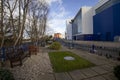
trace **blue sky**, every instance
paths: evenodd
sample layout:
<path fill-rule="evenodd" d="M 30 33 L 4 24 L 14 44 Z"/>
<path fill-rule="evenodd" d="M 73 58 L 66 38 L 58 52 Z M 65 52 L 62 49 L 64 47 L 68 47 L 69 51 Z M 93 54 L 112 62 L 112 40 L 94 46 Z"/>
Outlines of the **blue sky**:
<path fill-rule="evenodd" d="M 47 34 L 52 34 L 56 32 L 62 33 L 64 35 L 66 27 L 66 21 L 67 19 L 71 19 L 74 18 L 74 17 L 77 13 L 79 11 L 80 7 L 85 6 L 93 6 L 99 1 L 97 0 L 45 0 L 49 3 L 50 9 L 48 20 L 48 27 L 49 27 L 47 31 L 49 33 Z"/>

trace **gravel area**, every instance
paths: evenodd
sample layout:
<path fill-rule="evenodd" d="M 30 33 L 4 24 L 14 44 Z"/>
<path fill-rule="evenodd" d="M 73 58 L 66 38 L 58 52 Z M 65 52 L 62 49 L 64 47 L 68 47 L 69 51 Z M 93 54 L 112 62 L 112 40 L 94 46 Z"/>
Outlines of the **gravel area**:
<path fill-rule="evenodd" d="M 40 75 L 50 74 L 54 73 L 53 72 L 49 58 L 48 54 L 49 53 L 40 51 L 37 55 L 33 55 L 30 57 L 29 57 L 24 61 L 22 66 L 21 67 L 19 66 L 12 68 L 10 68 L 10 69 L 13 74 L 15 78 L 15 80 L 40 80 L 38 79 Z"/>

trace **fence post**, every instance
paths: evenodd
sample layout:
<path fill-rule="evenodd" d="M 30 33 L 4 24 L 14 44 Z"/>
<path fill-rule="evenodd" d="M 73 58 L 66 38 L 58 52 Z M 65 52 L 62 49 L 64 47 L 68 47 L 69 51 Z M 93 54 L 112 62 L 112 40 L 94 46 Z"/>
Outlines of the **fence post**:
<path fill-rule="evenodd" d="M 4 62 L 6 58 L 5 53 L 5 49 L 6 48 L 2 47 L 1 52 L 2 57 L 0 58 L 2 58 L 2 62 Z"/>

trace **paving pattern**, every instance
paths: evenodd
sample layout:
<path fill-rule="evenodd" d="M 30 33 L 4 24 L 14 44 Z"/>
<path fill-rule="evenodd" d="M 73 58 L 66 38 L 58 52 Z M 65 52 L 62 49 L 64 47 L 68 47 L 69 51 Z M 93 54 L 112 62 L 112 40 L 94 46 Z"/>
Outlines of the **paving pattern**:
<path fill-rule="evenodd" d="M 95 67 L 88 68 L 80 70 L 78 70 L 72 71 L 67 73 L 71 75 L 69 76 L 71 76 L 73 80 L 116 80 L 118 79 L 114 76 L 113 71 L 114 66 L 119 65 L 120 63 L 119 61 L 117 61 L 110 59 L 106 59 L 105 57 L 96 55 L 94 54 L 89 53 L 85 51 L 73 49 L 71 50 L 72 49 L 68 49 L 64 47 L 63 49 L 65 49 L 74 53 L 88 60 L 96 65 Z"/>
<path fill-rule="evenodd" d="M 70 71 L 71 72 L 55 73 L 53 72 L 51 64 L 49 59 L 48 52 L 48 51 L 50 51 L 45 48 L 40 48 L 40 52 L 36 55 L 32 55 L 31 57 L 24 61 L 23 66 L 19 67 L 19 66 L 14 68 L 10 68 L 10 69 L 14 75 L 15 79 L 16 80 L 116 80 L 118 79 L 114 76 L 113 71 L 113 67 L 119 64 L 120 64 L 120 62 L 108 59 L 104 58 L 106 57 L 95 55 L 96 54 L 91 54 L 85 51 L 78 50 L 72 49 L 68 49 L 64 47 L 63 47 L 62 51 L 70 51 L 86 59 L 95 64 L 97 65 L 94 67 L 78 70 Z"/>

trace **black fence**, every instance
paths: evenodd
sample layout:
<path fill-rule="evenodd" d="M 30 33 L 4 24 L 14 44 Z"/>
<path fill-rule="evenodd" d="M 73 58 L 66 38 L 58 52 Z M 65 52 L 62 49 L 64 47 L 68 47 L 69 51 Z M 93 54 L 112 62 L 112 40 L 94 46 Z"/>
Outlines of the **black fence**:
<path fill-rule="evenodd" d="M 84 44 L 76 43 L 73 41 L 72 40 L 70 41 L 63 40 L 59 39 L 58 41 L 64 46 L 68 47 L 69 48 L 79 49 L 82 50 L 87 51 L 93 54 L 98 54 L 96 55 L 104 56 L 109 59 L 109 58 L 117 60 L 120 60 L 120 46 L 119 48 L 117 47 L 112 47 L 98 46 L 93 44 L 91 45 Z"/>
<path fill-rule="evenodd" d="M 30 45 L 34 45 L 38 46 L 40 42 L 27 42 L 29 43 L 24 43 L 20 45 L 15 46 L 5 47 L 0 48 L 0 61 L 6 61 L 7 59 L 7 55 L 6 54 L 10 51 L 11 53 L 13 49 L 15 55 L 16 53 L 17 55 L 17 50 L 20 49 L 22 49 L 24 52 L 25 53 L 29 51 L 29 47 Z"/>

